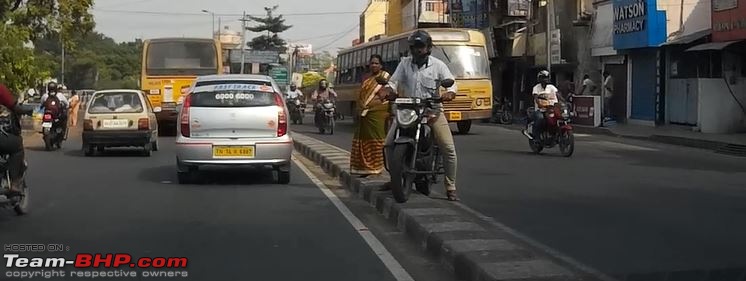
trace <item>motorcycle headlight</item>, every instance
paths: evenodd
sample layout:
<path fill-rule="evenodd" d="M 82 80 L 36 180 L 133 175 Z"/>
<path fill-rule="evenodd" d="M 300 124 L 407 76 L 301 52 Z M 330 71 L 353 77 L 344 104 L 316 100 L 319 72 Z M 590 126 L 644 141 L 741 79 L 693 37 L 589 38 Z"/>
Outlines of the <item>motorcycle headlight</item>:
<path fill-rule="evenodd" d="M 301 104 L 300 100 L 295 99 L 297 100 L 295 100 L 295 105 L 300 105 Z"/>
<path fill-rule="evenodd" d="M 398 109 L 396 115 L 398 124 L 403 127 L 408 127 L 413 125 L 417 119 L 417 113 L 412 109 Z"/>

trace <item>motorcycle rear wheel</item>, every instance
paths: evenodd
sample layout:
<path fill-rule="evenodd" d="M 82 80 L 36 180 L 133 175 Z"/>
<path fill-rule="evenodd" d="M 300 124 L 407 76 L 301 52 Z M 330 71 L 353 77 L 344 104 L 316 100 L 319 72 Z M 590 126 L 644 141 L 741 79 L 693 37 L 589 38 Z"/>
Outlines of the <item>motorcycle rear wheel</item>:
<path fill-rule="evenodd" d="M 389 171 L 391 180 L 391 188 L 392 194 L 396 202 L 401 203 L 407 202 L 412 189 L 413 177 L 407 174 L 405 170 L 410 170 L 409 164 L 411 163 L 407 160 L 408 146 L 404 144 L 400 145 L 396 145 L 390 159 Z"/>

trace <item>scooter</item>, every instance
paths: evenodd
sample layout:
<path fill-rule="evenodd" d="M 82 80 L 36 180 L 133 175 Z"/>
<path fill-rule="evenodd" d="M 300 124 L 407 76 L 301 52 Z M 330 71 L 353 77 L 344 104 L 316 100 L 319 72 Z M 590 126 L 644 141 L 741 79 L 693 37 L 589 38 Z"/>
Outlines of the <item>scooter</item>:
<path fill-rule="evenodd" d="M 316 120 L 318 129 L 320 134 L 325 134 L 323 133 L 328 132 L 333 136 L 336 123 L 335 117 L 336 111 L 336 106 L 330 99 L 325 99 L 318 105 L 320 108 L 320 116 L 317 116 Z"/>
<path fill-rule="evenodd" d="M 293 124 L 303 124 L 303 117 L 305 110 L 305 105 L 300 99 L 296 98 L 289 98 L 287 101 L 287 106 L 290 113 L 291 121 L 292 119 Z"/>
<path fill-rule="evenodd" d="M 393 101 L 396 121 L 395 138 L 393 146 L 384 148 L 384 155 L 385 167 L 390 174 L 392 194 L 396 202 L 401 203 L 408 201 L 413 186 L 422 194 L 429 195 L 432 184 L 438 183 L 438 175 L 444 174 L 443 160 L 438 147 L 433 130 L 429 123 L 431 119 L 437 118 L 443 105 L 441 97 L 424 99 L 416 98 L 398 98 Z M 445 88 L 451 87 L 456 81 L 448 79 L 435 84 Z M 438 89 L 430 89 L 434 97 Z"/>

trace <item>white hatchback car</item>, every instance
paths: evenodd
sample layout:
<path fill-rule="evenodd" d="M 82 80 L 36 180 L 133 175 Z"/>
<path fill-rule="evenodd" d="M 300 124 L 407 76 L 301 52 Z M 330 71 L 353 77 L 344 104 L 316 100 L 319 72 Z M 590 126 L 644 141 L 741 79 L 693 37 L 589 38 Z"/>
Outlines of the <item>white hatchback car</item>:
<path fill-rule="evenodd" d="M 200 166 L 255 166 L 272 167 L 277 173 L 277 181 L 281 184 L 289 183 L 293 140 L 289 134 L 288 125 L 288 112 L 279 87 L 270 77 L 258 75 L 226 75 L 201 76 L 195 82 L 179 107 L 179 112 L 176 145 L 176 157 L 179 183 L 189 183 Z"/>

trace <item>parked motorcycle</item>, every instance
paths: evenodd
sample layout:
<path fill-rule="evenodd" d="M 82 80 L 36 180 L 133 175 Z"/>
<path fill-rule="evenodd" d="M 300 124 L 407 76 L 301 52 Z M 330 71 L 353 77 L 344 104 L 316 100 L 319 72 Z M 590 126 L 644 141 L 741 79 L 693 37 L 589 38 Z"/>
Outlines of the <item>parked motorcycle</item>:
<path fill-rule="evenodd" d="M 574 153 L 574 140 L 573 129 L 570 124 L 571 120 L 571 114 L 567 104 L 557 104 L 546 108 L 544 130 L 540 136 L 533 136 L 535 140 L 529 139 L 529 145 L 533 152 L 539 154 L 545 148 L 552 148 L 558 145 L 562 156 L 569 157 Z M 532 114 L 535 109 L 533 107 L 529 109 L 528 115 Z M 532 132 L 530 125 L 525 132 Z"/>
<path fill-rule="evenodd" d="M 67 127 L 65 123 L 66 121 L 61 118 L 64 113 L 53 114 L 53 112 L 45 110 L 42 121 L 42 128 L 43 140 L 45 144 L 45 149 L 48 151 L 52 150 L 54 147 L 61 148 L 62 143 L 67 137 Z"/>
<path fill-rule="evenodd" d="M 287 101 L 287 106 L 290 113 L 290 117 L 294 125 L 295 124 L 303 124 L 303 118 L 305 110 L 306 105 L 298 98 L 289 98 Z"/>
<path fill-rule="evenodd" d="M 429 195 L 431 186 L 438 181 L 438 175 L 444 174 L 443 161 L 432 128 L 428 122 L 443 113 L 438 110 L 442 107 L 442 97 L 424 99 L 416 98 L 398 98 L 394 101 L 396 124 L 396 137 L 393 148 L 384 149 L 385 166 L 390 175 L 392 193 L 395 200 L 401 204 L 408 200 L 413 185 L 422 194 Z M 449 79 L 436 84 L 444 88 L 450 88 L 455 82 Z M 433 94 L 439 89 L 431 89 Z M 386 152 L 391 151 L 391 156 Z"/>
<path fill-rule="evenodd" d="M 493 115 L 492 122 L 499 124 L 513 124 L 513 116 L 511 112 L 512 110 L 511 106 L 512 106 L 510 102 L 506 100 L 496 102 L 493 108 Z"/>
<path fill-rule="evenodd" d="M 316 125 L 319 131 L 319 133 L 324 134 L 326 131 L 333 135 L 336 124 L 336 120 L 335 116 L 336 112 L 336 106 L 330 99 L 326 99 L 318 104 L 319 109 L 317 110 Z"/>

